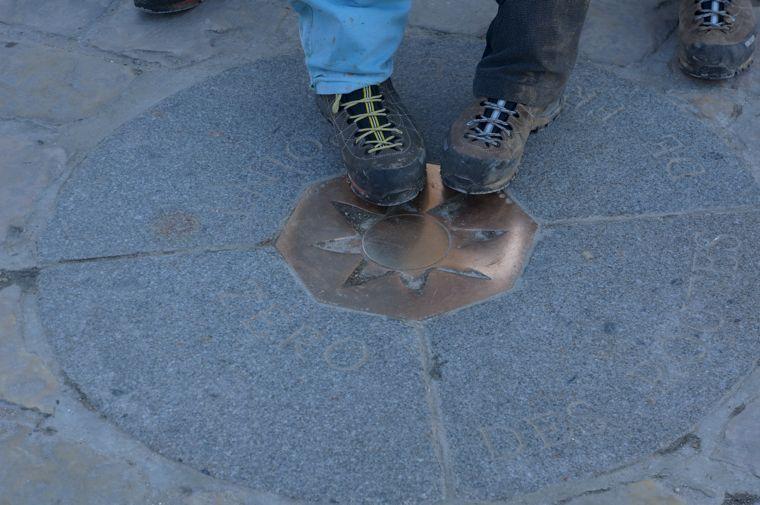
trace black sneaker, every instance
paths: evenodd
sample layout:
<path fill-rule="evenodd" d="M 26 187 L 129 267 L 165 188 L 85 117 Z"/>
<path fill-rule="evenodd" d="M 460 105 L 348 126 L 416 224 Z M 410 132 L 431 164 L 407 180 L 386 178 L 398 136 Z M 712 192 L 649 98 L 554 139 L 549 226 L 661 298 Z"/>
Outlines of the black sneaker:
<path fill-rule="evenodd" d="M 751 64 L 756 42 L 756 20 L 750 0 L 681 0 L 679 15 L 679 36 L 678 57 L 681 68 L 691 76 L 704 79 L 724 79 L 731 78 Z"/>
<path fill-rule="evenodd" d="M 441 176 L 445 185 L 460 192 L 468 194 L 485 194 L 499 191 L 505 188 L 517 172 L 528 136 L 552 122 L 560 113 L 562 106 L 562 98 L 545 107 L 533 107 L 502 99 L 495 99 L 482 97 L 473 101 L 452 124 L 448 135 L 444 141 L 444 150 L 441 163 Z"/>
<path fill-rule="evenodd" d="M 191 9 L 200 4 L 203 0 L 134 0 L 135 7 L 148 13 L 163 14 L 175 13 Z"/>
<path fill-rule="evenodd" d="M 401 102 L 389 79 L 382 83 L 365 87 L 347 94 L 329 95 L 317 95 L 317 102 L 320 111 L 335 127 L 351 187 L 357 195 L 373 204 L 384 206 L 398 205 L 414 199 L 422 189 L 425 181 L 425 151 L 423 139 Z"/>

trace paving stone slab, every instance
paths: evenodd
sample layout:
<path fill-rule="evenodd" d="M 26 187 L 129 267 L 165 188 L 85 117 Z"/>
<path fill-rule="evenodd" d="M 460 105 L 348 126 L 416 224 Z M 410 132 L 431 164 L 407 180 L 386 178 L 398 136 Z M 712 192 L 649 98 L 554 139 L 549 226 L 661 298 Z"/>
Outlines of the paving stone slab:
<path fill-rule="evenodd" d="M 602 216 L 680 212 L 748 205 L 756 206 L 760 201 L 760 193 L 746 162 L 737 157 L 719 136 L 671 102 L 644 89 L 626 84 L 602 72 L 583 72 L 582 66 L 570 86 L 567 98 L 568 113 L 532 139 L 525 157 L 521 177 L 517 178 L 510 192 L 538 216 L 547 221 Z"/>
<path fill-rule="evenodd" d="M 205 2 L 192 10 L 169 16 L 159 16 L 136 10 L 132 2 L 123 2 L 111 16 L 105 17 L 91 27 L 83 38 L 86 42 L 96 47 L 121 54 L 174 67 L 205 60 L 215 56 L 226 57 L 239 54 L 238 61 L 277 51 L 271 40 L 277 40 L 278 45 L 296 47 L 298 43 L 297 27 L 294 14 L 285 0 L 227 0 Z"/>
<path fill-rule="evenodd" d="M 0 289 L 0 402 L 5 401 L 41 413 L 50 414 L 55 411 L 55 402 L 59 389 L 56 379 L 45 361 L 37 354 L 28 351 L 22 330 L 23 322 L 21 314 L 21 287 L 13 286 Z"/>
<path fill-rule="evenodd" d="M 52 2 L 45 0 L 0 0 L 0 17 L 4 24 L 18 24 L 33 27 L 41 31 L 69 36 L 76 35 L 105 13 L 113 2 L 109 0 L 59 0 Z"/>
<path fill-rule="evenodd" d="M 678 23 L 678 2 L 666 0 L 643 0 L 635 2 L 627 2 L 619 0 L 595 0 L 590 4 L 580 43 L 580 53 L 595 62 L 623 66 L 638 62 L 656 51 L 674 31 Z"/>
<path fill-rule="evenodd" d="M 601 66 L 581 61 L 569 81 L 564 112 L 550 127 L 530 137 L 520 171 L 509 192 L 535 217 L 547 221 L 630 214 L 680 212 L 698 209 L 760 204 L 760 192 L 745 161 L 739 158 L 714 131 L 661 94 L 612 75 Z M 396 64 L 396 81 L 404 99 L 425 135 L 431 159 L 439 159 L 441 142 L 451 122 L 470 99 L 471 79 L 482 49 L 482 43 L 448 36 L 409 38 Z"/>
<path fill-rule="evenodd" d="M 760 399 L 756 398 L 749 402 L 738 405 L 732 413 L 731 419 L 727 425 L 722 435 L 721 445 L 714 452 L 713 457 L 730 464 L 733 468 L 752 475 L 760 481 Z"/>
<path fill-rule="evenodd" d="M 651 219 L 545 229 L 518 288 L 489 302 L 432 320 L 427 327 L 436 361 L 441 364 L 438 385 L 459 493 L 473 499 L 498 499 L 536 490 L 545 485 L 612 468 L 665 448 L 688 431 L 755 362 L 760 350 L 760 319 L 758 315 L 760 268 L 760 211 L 746 213 Z"/>
<path fill-rule="evenodd" d="M 0 150 L 3 154 L 3 164 L 0 170 L 0 265 L 6 268 L 13 262 L 18 261 L 24 254 L 22 244 L 30 242 L 30 234 L 27 224 L 28 217 L 33 211 L 36 203 L 45 189 L 63 173 L 67 157 L 66 151 L 56 144 L 57 136 L 49 129 L 25 122 L 9 121 L 0 121 Z"/>
<path fill-rule="evenodd" d="M 299 56 L 232 70 L 205 83 L 202 90 L 192 87 L 160 103 L 101 143 L 78 168 L 61 195 L 56 214 L 40 244 L 40 254 L 46 260 L 123 254 L 132 252 L 216 245 L 253 244 L 273 237 L 288 214 L 299 194 L 309 183 L 336 173 L 340 168 L 340 156 L 329 144 L 329 131 L 306 90 L 307 83 Z M 287 72 L 290 78 L 272 80 L 280 72 Z"/>
<path fill-rule="evenodd" d="M 619 504 L 674 505 L 689 505 L 682 498 L 655 480 L 645 480 L 627 484 L 611 490 L 603 489 L 589 493 L 566 502 L 569 505 L 607 505 L 613 503 Z"/>
<path fill-rule="evenodd" d="M 0 117 L 32 119 L 52 123 L 67 123 L 90 117 L 102 107 L 123 93 L 142 70 L 135 67 L 118 62 L 109 57 L 69 52 L 61 49 L 31 42 L 14 40 L 8 37 L 0 37 Z"/>
<path fill-rule="evenodd" d="M 278 231 L 301 191 L 314 181 L 343 172 L 342 165 L 328 126 L 316 111 L 310 95 L 301 56 L 282 57 L 234 69 L 181 92 L 127 123 L 105 141 L 78 167 L 61 194 L 56 214 L 40 244 L 40 255 L 46 260 L 93 257 L 202 246 L 225 246 L 254 243 L 271 238 Z M 707 127 L 663 97 L 624 81 L 591 64 L 581 64 L 570 83 L 567 112 L 550 127 L 531 138 L 521 172 L 509 191 L 535 217 L 547 221 L 602 216 L 758 205 L 760 193 L 743 163 Z M 463 37 L 410 36 L 397 61 L 396 83 L 426 136 L 431 162 L 439 158 L 442 139 L 451 121 L 470 99 L 471 76 L 483 44 Z"/>
<path fill-rule="evenodd" d="M 677 37 L 672 36 L 653 53 L 637 64 L 615 70 L 620 74 L 635 81 L 644 83 L 685 103 L 702 119 L 709 124 L 715 125 L 717 129 L 731 144 L 736 153 L 743 157 L 752 169 L 756 181 L 760 184 L 760 130 L 756 127 L 758 114 L 760 114 L 760 73 L 754 68 L 730 80 L 714 82 L 706 82 L 686 76 L 680 69 L 676 60 Z M 756 17 L 760 17 L 760 5 L 756 4 L 755 11 Z"/>
<path fill-rule="evenodd" d="M 399 322 L 327 308 L 307 297 L 274 249 L 248 251 L 163 256 L 75 263 L 48 269 L 40 277 L 41 317 L 65 372 L 95 408 L 120 427 L 160 453 L 216 477 L 240 482 L 256 489 L 305 500 L 339 503 L 423 503 L 440 498 L 438 468 L 431 442 L 416 334 Z"/>

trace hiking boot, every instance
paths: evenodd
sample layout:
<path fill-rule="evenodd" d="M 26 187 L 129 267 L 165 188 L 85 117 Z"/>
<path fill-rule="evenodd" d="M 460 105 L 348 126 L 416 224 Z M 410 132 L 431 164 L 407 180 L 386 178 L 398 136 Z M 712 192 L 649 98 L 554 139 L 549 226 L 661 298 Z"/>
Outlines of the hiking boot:
<path fill-rule="evenodd" d="M 470 194 L 484 194 L 502 190 L 516 174 L 523 152 L 529 134 L 546 126 L 557 117 L 561 109 L 563 100 L 559 99 L 546 107 L 532 107 L 501 99 L 481 98 L 476 100 L 460 114 L 451 127 L 448 136 L 445 140 L 441 168 L 442 179 L 445 185 L 460 192 Z"/>
<path fill-rule="evenodd" d="M 681 0 L 679 15 L 679 39 L 678 56 L 680 65 L 684 72 L 694 77 L 705 79 L 728 79 L 750 66 L 755 46 L 755 29 L 756 21 L 750 0 Z"/>
<path fill-rule="evenodd" d="M 149 13 L 162 14 L 175 13 L 190 9 L 200 4 L 202 0 L 134 0 L 135 7 Z"/>
<path fill-rule="evenodd" d="M 412 200 L 422 190 L 425 180 L 425 150 L 422 137 L 403 106 L 389 79 L 382 83 L 364 87 L 347 94 L 329 95 L 317 95 L 317 101 L 320 111 L 335 127 L 351 187 L 355 194 L 371 203 L 382 206 L 397 205 Z"/>

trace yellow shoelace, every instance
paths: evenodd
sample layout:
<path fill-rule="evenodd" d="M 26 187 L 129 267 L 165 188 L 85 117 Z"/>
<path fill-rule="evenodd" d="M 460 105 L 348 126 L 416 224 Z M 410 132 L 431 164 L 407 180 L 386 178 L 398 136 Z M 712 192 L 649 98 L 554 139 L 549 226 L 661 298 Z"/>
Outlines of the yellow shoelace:
<path fill-rule="evenodd" d="M 333 103 L 332 110 L 333 114 L 337 114 L 341 106 L 347 109 L 364 103 L 366 112 L 354 115 L 349 114 L 348 118 L 355 123 L 367 119 L 371 125 L 367 128 L 358 128 L 355 143 L 358 144 L 363 141 L 371 146 L 367 151 L 368 154 L 373 154 L 383 150 L 402 147 L 403 143 L 397 139 L 396 135 L 401 135 L 402 131 L 389 122 L 380 125 L 380 117 L 386 122 L 387 110 L 383 108 L 375 110 L 375 103 L 381 104 L 383 99 L 382 94 L 372 95 L 371 86 L 363 87 L 363 97 L 359 99 L 341 103 L 342 94 L 337 94 Z"/>

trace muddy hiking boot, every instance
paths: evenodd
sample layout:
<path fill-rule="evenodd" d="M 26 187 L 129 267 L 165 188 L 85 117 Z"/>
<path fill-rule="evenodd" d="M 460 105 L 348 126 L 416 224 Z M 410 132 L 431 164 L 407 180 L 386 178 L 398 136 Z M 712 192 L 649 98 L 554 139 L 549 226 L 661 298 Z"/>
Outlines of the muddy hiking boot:
<path fill-rule="evenodd" d="M 755 46 L 755 33 L 756 23 L 751 0 L 681 0 L 679 15 L 679 37 L 678 58 L 682 69 L 691 76 L 704 79 L 728 79 L 750 66 Z"/>
<path fill-rule="evenodd" d="M 446 186 L 463 193 L 472 194 L 483 194 L 499 191 L 506 187 L 516 173 L 523 154 L 525 144 L 530 133 L 545 127 L 554 120 L 561 110 L 563 100 L 559 99 L 546 107 L 531 107 L 501 99 L 481 98 L 476 100 L 462 112 L 452 125 L 445 141 L 441 167 L 442 180 Z"/>
<path fill-rule="evenodd" d="M 191 9 L 200 4 L 202 0 L 134 0 L 135 7 L 145 12 L 159 14 L 167 14 L 179 12 Z"/>
<path fill-rule="evenodd" d="M 347 94 L 337 95 L 317 95 L 317 101 L 320 111 L 335 127 L 351 187 L 355 194 L 371 203 L 382 206 L 398 205 L 413 199 L 422 190 L 425 180 L 425 150 L 422 137 L 404 108 L 389 79 L 378 85 L 367 86 Z"/>

